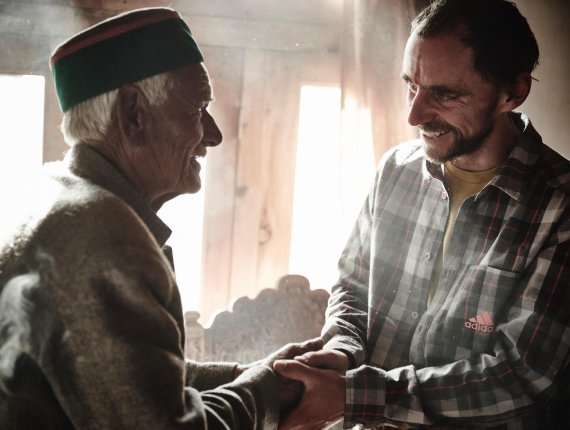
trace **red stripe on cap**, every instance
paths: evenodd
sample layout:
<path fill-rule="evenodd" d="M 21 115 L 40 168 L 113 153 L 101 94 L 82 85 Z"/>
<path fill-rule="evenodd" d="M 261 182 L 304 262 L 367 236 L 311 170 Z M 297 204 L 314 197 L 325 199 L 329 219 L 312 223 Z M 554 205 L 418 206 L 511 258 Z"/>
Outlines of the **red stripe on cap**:
<path fill-rule="evenodd" d="M 50 65 L 67 56 L 82 49 L 96 44 L 141 27 L 170 19 L 177 19 L 181 17 L 176 11 L 167 9 L 148 9 L 134 13 L 125 13 L 123 17 L 117 16 L 108 19 L 75 35 L 72 39 L 65 42 L 56 48 L 50 59 Z"/>

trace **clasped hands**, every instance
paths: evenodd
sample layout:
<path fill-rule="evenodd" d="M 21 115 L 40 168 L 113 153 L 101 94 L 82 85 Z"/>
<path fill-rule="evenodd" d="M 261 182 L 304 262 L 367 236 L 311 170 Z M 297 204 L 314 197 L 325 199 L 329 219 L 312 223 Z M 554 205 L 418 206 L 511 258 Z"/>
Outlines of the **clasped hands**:
<path fill-rule="evenodd" d="M 317 338 L 298 344 L 287 345 L 272 355 L 272 366 L 279 378 L 281 407 L 281 415 L 279 429 L 283 430 L 310 429 L 321 429 L 342 418 L 344 413 L 346 384 L 344 376 L 348 367 L 348 357 L 340 351 L 322 349 L 323 343 L 321 339 Z"/>
<path fill-rule="evenodd" d="M 344 375 L 348 367 L 348 360 L 345 354 L 339 351 L 323 349 L 323 341 L 319 337 L 300 343 L 287 344 L 266 358 L 246 366 L 239 365 L 236 369 L 236 376 L 249 367 L 255 365 L 265 365 L 273 368 L 277 374 L 281 416 L 279 426 L 279 430 L 322 429 L 343 417 L 345 403 L 345 392 L 346 388 Z"/>

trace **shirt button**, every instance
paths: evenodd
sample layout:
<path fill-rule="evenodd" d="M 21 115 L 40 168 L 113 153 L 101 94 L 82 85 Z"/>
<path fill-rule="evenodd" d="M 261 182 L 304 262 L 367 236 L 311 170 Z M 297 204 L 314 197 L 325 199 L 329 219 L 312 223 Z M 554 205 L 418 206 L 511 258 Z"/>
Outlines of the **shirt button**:
<path fill-rule="evenodd" d="M 418 312 L 412 312 L 411 314 L 411 318 L 413 319 L 417 319 L 419 316 Z"/>
<path fill-rule="evenodd" d="M 429 260 L 431 258 L 431 254 L 429 252 L 425 252 L 424 257 L 425 260 Z"/>
<path fill-rule="evenodd" d="M 448 198 L 448 195 L 446 191 L 444 190 L 443 192 L 442 190 L 441 197 L 444 201 L 445 200 Z"/>

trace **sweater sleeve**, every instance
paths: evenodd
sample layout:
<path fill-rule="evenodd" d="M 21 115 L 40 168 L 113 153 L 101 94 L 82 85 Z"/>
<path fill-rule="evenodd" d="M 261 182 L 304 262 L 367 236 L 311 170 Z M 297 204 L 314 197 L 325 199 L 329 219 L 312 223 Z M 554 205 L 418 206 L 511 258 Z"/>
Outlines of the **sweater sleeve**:
<path fill-rule="evenodd" d="M 43 286 L 48 295 L 51 308 L 49 328 L 38 347 L 37 359 L 61 407 L 75 428 L 176 429 L 259 429 L 276 427 L 279 416 L 276 378 L 272 370 L 260 365 L 231 382 L 235 364 L 208 364 L 186 363 L 183 358 L 180 301 L 170 268 L 158 248 L 121 243 L 110 243 L 99 236 L 97 246 L 90 245 L 91 252 L 68 264 L 54 264 L 64 268 Z"/>
<path fill-rule="evenodd" d="M 235 369 L 238 363 L 224 362 L 199 362 L 191 360 L 185 360 L 186 371 L 185 384 L 193 387 L 199 391 L 205 391 L 233 381 Z"/>

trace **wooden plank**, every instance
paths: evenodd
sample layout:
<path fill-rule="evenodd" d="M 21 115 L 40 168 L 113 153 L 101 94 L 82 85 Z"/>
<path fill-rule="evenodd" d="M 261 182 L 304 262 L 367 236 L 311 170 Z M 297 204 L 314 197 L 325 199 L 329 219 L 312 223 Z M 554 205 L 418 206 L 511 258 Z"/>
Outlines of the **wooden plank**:
<path fill-rule="evenodd" d="M 221 145 L 208 150 L 206 176 L 203 180 L 205 189 L 205 207 L 203 231 L 201 292 L 200 305 L 201 323 L 205 324 L 213 312 L 220 309 L 226 310 L 230 301 L 230 274 L 232 262 L 232 249 L 233 225 L 236 184 L 236 163 L 239 146 L 238 134 L 242 88 L 243 51 L 238 49 L 212 48 L 205 48 L 204 53 L 216 100 L 212 104 L 210 110 L 224 136 Z"/>
<path fill-rule="evenodd" d="M 204 235 L 202 299 L 200 310 L 202 323 L 208 320 L 213 310 L 229 308 L 232 301 L 242 296 L 254 297 L 261 289 L 275 286 L 278 278 L 287 273 L 289 255 L 297 125 L 300 89 L 303 84 L 339 85 L 339 66 L 337 54 L 320 51 L 309 53 L 250 50 L 240 60 L 232 49 L 220 48 L 206 48 L 204 52 L 207 64 L 210 69 L 217 101 L 213 106 L 217 115 L 220 101 L 224 103 L 223 115 L 234 109 L 230 122 L 219 118 L 225 138 L 220 147 L 209 152 L 208 159 L 208 181 L 206 187 L 206 216 Z M 236 94 L 237 84 L 235 80 L 243 77 L 243 86 L 240 94 Z M 239 119 L 239 137 L 236 129 Z"/>
<path fill-rule="evenodd" d="M 256 283 L 257 258 L 259 235 L 259 228 L 261 221 L 263 192 L 267 175 L 267 162 L 269 142 L 263 141 L 264 102 L 266 89 L 265 80 L 266 59 L 263 51 L 257 50 L 247 50 L 245 56 L 243 82 L 241 101 L 241 111 L 239 135 L 239 146 L 237 164 L 235 213 L 233 222 L 232 257 L 230 284 L 232 301 L 241 296 L 252 296 L 257 289 Z"/>
<path fill-rule="evenodd" d="M 311 83 L 325 85 L 339 83 L 338 57 L 320 51 L 309 53 L 266 51 L 249 51 L 246 57 L 244 84 L 237 185 L 240 192 L 236 195 L 236 205 L 232 259 L 231 291 L 233 301 L 241 296 L 253 297 L 263 288 L 273 287 L 279 278 L 288 272 L 295 164 L 300 93 L 302 85 Z"/>
<path fill-rule="evenodd" d="M 337 50 L 339 46 L 339 26 L 334 24 L 325 24 L 303 23 L 194 15 L 188 14 L 185 18 L 200 45 L 243 47 L 258 49 L 291 50 Z M 0 34 L 10 33 L 26 38 L 37 36 L 46 36 L 53 41 L 50 52 L 62 41 L 87 27 L 112 15 L 117 11 L 80 9 L 64 6 L 54 6 L 32 5 L 24 3 L 12 8 L 7 8 L 7 12 L 0 15 Z M 55 21 L 59 25 L 52 25 Z"/>
<path fill-rule="evenodd" d="M 266 82 L 269 95 L 265 100 L 264 125 L 262 142 L 269 146 L 270 154 L 267 160 L 268 172 L 263 198 L 263 224 L 259 227 L 270 232 L 259 244 L 256 279 L 256 292 L 276 286 L 279 278 L 288 273 L 293 195 L 295 171 L 300 92 L 302 83 L 299 78 L 299 59 L 297 54 L 273 52 L 268 54 L 270 59 Z"/>
<path fill-rule="evenodd" d="M 263 134 L 263 141 L 269 143 L 271 151 L 268 161 L 269 167 L 263 207 L 264 220 L 271 234 L 270 239 L 259 243 L 256 283 L 256 294 L 264 288 L 273 287 L 282 276 L 288 274 L 296 164 L 297 140 L 301 90 L 304 85 L 339 85 L 339 67 L 338 56 L 318 51 L 311 53 L 287 53 L 271 52 L 266 81 L 269 96 L 265 101 L 265 110 Z"/>
<path fill-rule="evenodd" d="M 342 15 L 343 0 L 289 0 L 285 1 L 273 0 L 175 0 L 168 1 L 164 0 L 101 0 L 101 7 L 110 10 L 121 10 L 152 6 L 171 6 L 178 10 L 185 15 L 197 15 L 215 17 L 227 17 L 250 20 L 263 20 L 314 23 L 339 23 Z M 84 0 L 75 3 L 81 4 Z"/>
<path fill-rule="evenodd" d="M 338 50 L 340 33 L 338 25 L 326 24 L 294 23 L 279 21 L 246 20 L 230 18 L 188 15 L 186 19 L 192 31 L 200 45 L 207 45 L 241 47 L 256 49 L 295 51 L 312 50 Z"/>

